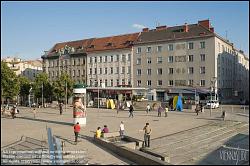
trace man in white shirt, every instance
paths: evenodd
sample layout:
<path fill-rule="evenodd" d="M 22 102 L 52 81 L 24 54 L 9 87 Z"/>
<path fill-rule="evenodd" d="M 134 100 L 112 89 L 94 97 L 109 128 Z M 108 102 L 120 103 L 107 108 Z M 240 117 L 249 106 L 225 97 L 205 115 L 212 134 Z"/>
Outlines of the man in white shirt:
<path fill-rule="evenodd" d="M 147 115 L 150 110 L 150 105 L 148 103 L 146 111 L 147 113 Z"/>
<path fill-rule="evenodd" d="M 123 121 L 121 121 L 120 128 L 120 135 L 122 139 L 124 135 L 124 125 Z"/>

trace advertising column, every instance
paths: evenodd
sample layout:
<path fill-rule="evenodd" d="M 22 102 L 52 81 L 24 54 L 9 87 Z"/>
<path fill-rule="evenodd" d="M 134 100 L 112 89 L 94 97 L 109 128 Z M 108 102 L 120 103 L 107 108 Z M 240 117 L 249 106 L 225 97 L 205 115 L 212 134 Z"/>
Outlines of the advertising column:
<path fill-rule="evenodd" d="M 81 126 L 85 126 L 86 124 L 86 86 L 82 84 L 76 84 L 75 86 L 74 84 L 73 94 L 74 92 L 73 105 L 73 122 L 75 125 L 78 121 Z"/>

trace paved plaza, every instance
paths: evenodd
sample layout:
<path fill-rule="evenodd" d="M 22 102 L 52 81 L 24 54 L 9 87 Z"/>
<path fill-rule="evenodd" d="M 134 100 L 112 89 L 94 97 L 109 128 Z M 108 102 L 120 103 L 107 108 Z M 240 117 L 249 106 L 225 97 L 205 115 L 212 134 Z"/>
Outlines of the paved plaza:
<path fill-rule="evenodd" d="M 236 132 L 228 134 L 224 137 L 235 136 L 238 132 L 249 136 L 248 124 L 249 126 L 249 110 L 241 113 L 228 113 L 226 123 L 220 118 L 221 110 L 213 110 L 211 118 L 210 115 L 210 110 L 206 109 L 204 113 L 200 113 L 197 117 L 193 110 L 185 110 L 182 112 L 169 112 L 168 117 L 164 117 L 164 113 L 162 113 L 162 117 L 157 117 L 157 111 L 152 111 L 146 114 L 146 111 L 137 111 L 135 110 L 133 118 L 129 118 L 129 111 L 121 111 L 117 114 L 116 110 L 88 108 L 87 111 L 87 125 L 81 129 L 80 136 L 80 141 L 76 146 L 74 143 L 74 136 L 72 124 L 73 119 L 72 112 L 72 107 L 70 107 L 60 115 L 59 110 L 55 108 L 37 108 L 36 118 L 34 118 L 32 108 L 20 107 L 20 113 L 15 120 L 8 117 L 1 117 L 1 148 L 21 139 L 22 135 L 40 140 L 47 140 L 47 136 L 46 127 L 51 127 L 53 134 L 65 142 L 64 150 L 70 151 L 75 150 L 85 151 L 86 158 L 90 164 L 116 164 L 121 165 L 133 163 L 101 147 L 94 144 L 91 140 L 97 127 L 107 125 L 111 133 L 119 130 L 120 121 L 123 121 L 125 125 L 125 134 L 135 138 L 143 140 L 143 132 L 141 131 L 147 121 L 152 128 L 153 131 L 151 136 L 152 142 L 152 149 L 161 152 L 166 152 L 170 148 L 176 148 L 176 153 L 182 151 L 182 147 L 186 147 L 186 146 L 192 138 L 196 137 L 195 139 L 200 140 L 212 135 L 216 135 L 221 132 L 214 132 L 226 126 L 234 126 L 234 124 L 240 125 L 244 127 L 244 130 L 240 130 Z M 179 157 L 178 156 L 173 159 L 174 163 L 180 164 L 184 161 L 183 156 Z M 187 138 L 180 145 L 176 144 L 176 138 L 181 139 Z M 193 132 L 189 132 L 192 128 L 196 128 L 199 130 Z M 203 133 L 203 136 L 197 137 L 197 133 Z M 178 131 L 180 135 L 171 136 L 171 134 L 177 133 Z M 176 146 L 167 146 L 174 142 Z M 194 147 L 188 147 L 185 151 Z M 231 131 L 231 127 L 226 130 Z M 204 142 L 208 144 L 212 141 Z M 222 144 L 224 142 L 218 141 Z M 247 148 L 249 150 L 249 143 Z"/>

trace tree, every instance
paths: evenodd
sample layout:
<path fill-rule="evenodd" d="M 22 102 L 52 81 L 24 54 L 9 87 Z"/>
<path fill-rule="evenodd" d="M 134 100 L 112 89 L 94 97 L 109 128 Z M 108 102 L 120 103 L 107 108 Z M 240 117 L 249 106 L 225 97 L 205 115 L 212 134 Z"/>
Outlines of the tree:
<path fill-rule="evenodd" d="M 74 81 L 72 81 L 70 77 L 67 73 L 63 72 L 59 78 L 55 81 L 54 81 L 52 85 L 53 87 L 53 93 L 57 100 L 61 100 L 66 97 L 65 95 L 66 93 L 66 85 L 67 83 L 67 101 L 69 97 L 72 96 L 73 92 L 73 89 Z"/>
<path fill-rule="evenodd" d="M 51 84 L 49 83 L 48 74 L 46 73 L 39 73 L 36 77 L 33 85 L 34 93 L 37 99 L 38 98 L 42 98 L 42 94 L 43 92 L 43 96 L 46 100 L 47 97 L 47 99 L 52 97 L 53 93 L 53 88 Z"/>
<path fill-rule="evenodd" d="M 27 101 L 27 96 L 29 95 L 29 91 L 31 87 L 30 80 L 26 77 L 22 76 L 18 76 L 19 83 L 20 89 L 19 93 L 22 99 L 21 102 L 21 106 L 23 103 L 23 101 Z"/>
<path fill-rule="evenodd" d="M 20 87 L 19 86 L 18 80 L 16 74 L 8 67 L 6 63 L 1 61 L 1 81 L 2 97 L 9 98 L 7 99 L 12 99 L 18 95 Z"/>

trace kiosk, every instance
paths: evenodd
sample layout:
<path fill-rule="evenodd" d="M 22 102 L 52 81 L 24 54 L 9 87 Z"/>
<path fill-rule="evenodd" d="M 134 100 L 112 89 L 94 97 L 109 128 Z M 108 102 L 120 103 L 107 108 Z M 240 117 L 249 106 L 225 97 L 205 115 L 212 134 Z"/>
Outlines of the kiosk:
<path fill-rule="evenodd" d="M 74 88 L 73 91 L 74 95 L 73 100 L 73 122 L 75 125 L 78 121 L 80 126 L 85 126 L 86 124 L 86 86 L 83 84 L 75 84 L 73 88 Z"/>

